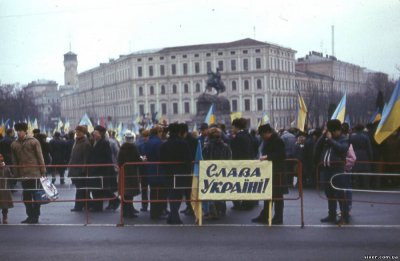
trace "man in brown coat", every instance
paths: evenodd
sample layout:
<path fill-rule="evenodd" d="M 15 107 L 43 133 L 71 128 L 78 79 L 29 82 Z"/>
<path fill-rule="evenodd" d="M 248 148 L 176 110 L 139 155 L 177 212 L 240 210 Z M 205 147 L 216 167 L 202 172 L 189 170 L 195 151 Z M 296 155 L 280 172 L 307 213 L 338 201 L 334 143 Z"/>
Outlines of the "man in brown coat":
<path fill-rule="evenodd" d="M 18 178 L 22 178 L 23 199 L 26 209 L 27 218 L 20 223 L 37 224 L 40 214 L 40 204 L 34 203 L 33 201 L 35 192 L 41 187 L 39 178 L 45 175 L 46 171 L 44 165 L 45 165 L 39 141 L 27 134 L 28 127 L 26 123 L 17 123 L 14 127 L 17 132 L 18 138 L 11 145 L 12 159 L 13 165 L 18 165 L 19 167 L 14 168 L 14 175 Z M 29 165 L 31 167 L 25 167 Z"/>

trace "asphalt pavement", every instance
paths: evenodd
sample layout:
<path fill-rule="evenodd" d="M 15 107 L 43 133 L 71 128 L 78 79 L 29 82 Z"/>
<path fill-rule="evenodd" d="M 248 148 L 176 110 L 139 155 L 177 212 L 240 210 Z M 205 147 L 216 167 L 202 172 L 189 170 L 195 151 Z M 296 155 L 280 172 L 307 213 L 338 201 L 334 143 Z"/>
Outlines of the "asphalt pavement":
<path fill-rule="evenodd" d="M 226 217 L 211 221 L 205 221 L 202 227 L 195 225 L 194 217 L 181 215 L 184 226 L 170 226 L 163 220 L 154 221 L 149 218 L 149 212 L 141 212 L 138 218 L 124 220 L 124 226 L 117 226 L 120 222 L 120 211 L 105 211 L 100 213 L 70 212 L 73 205 L 74 187 L 69 184 L 59 185 L 57 180 L 57 186 L 60 192 L 60 200 L 42 206 L 40 220 L 38 225 L 19 224 L 25 217 L 25 209 L 22 203 L 16 203 L 9 213 L 9 225 L 0 225 L 0 260 L 169 260 L 356 260 L 375 259 L 398 260 L 400 255 L 400 194 L 362 193 L 353 193 L 353 205 L 351 213 L 351 224 L 346 226 L 327 225 L 321 224 L 319 220 L 327 215 L 327 203 L 322 193 L 314 189 L 304 190 L 304 228 L 301 228 L 301 206 L 297 188 L 292 188 L 289 195 L 285 195 L 284 225 L 270 227 L 251 223 L 251 218 L 257 216 L 262 207 L 262 202 L 252 211 L 239 211 L 231 209 L 232 204 L 228 201 L 228 209 Z M 13 194 L 14 200 L 21 200 L 21 191 Z M 135 208 L 140 209 L 140 203 L 135 203 Z"/>

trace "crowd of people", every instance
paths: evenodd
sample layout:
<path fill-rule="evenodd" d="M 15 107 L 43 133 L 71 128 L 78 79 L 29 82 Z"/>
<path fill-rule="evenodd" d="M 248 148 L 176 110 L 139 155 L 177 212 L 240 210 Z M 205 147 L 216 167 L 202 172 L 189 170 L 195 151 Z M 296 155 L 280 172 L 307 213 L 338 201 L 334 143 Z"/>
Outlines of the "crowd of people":
<path fill-rule="evenodd" d="M 257 130 L 249 130 L 247 120 L 243 118 L 233 119 L 231 131 L 227 131 L 223 124 L 202 124 L 198 131 L 189 132 L 187 123 L 172 123 L 168 126 L 155 125 L 149 130 L 142 129 L 138 135 L 130 131 L 124 133 L 122 144 L 115 138 L 115 132 L 99 125 L 95 127 L 93 132 L 89 133 L 86 126 L 80 125 L 65 135 L 55 132 L 51 140 L 37 129 L 33 131 L 33 136 L 28 134 L 28 127 L 26 123 L 16 123 L 13 129 L 7 129 L 5 137 L 0 137 L 0 160 L 1 166 L 0 191 L 0 208 L 2 208 L 2 221 L 6 225 L 8 209 L 13 207 L 11 193 L 17 180 L 21 181 L 27 217 L 22 223 L 35 224 L 39 222 L 40 206 L 34 199 L 35 192 L 41 188 L 37 178 L 50 175 L 54 184 L 58 174 L 60 185 L 64 185 L 67 174 L 76 188 L 75 203 L 71 211 L 76 212 L 84 211 L 86 207 L 93 212 L 122 209 L 124 218 L 136 218 L 141 211 L 150 211 L 150 219 L 166 219 L 167 224 L 183 224 L 179 215 L 194 215 L 190 202 L 193 167 L 197 146 L 200 140 L 204 160 L 267 160 L 273 162 L 273 196 L 274 214 L 272 220 L 272 224 L 282 224 L 284 216 L 284 195 L 288 193 L 288 188 L 296 183 L 297 168 L 302 165 L 303 187 L 315 187 L 319 181 L 328 199 L 328 216 L 320 221 L 344 224 L 350 223 L 351 203 L 351 192 L 344 190 L 335 190 L 329 180 L 336 174 L 348 172 L 363 173 L 378 172 L 399 173 L 399 165 L 372 164 L 369 162 L 400 162 L 400 131 L 395 132 L 381 145 L 376 144 L 373 139 L 374 125 L 364 126 L 360 124 L 351 129 L 348 124 L 335 120 L 328 121 L 325 129 L 313 129 L 304 133 L 296 129 L 275 131 L 270 124 L 260 125 Z M 347 189 L 356 186 L 364 189 L 377 188 L 384 186 L 398 186 L 398 179 L 377 177 L 341 175 L 335 181 L 335 186 Z M 203 202 L 204 217 L 211 220 L 222 218 L 226 215 L 227 206 L 225 201 Z M 233 201 L 233 211 L 251 211 L 259 202 L 243 200 L 245 201 Z M 251 222 L 266 223 L 269 215 L 269 201 L 265 201 L 261 212 Z M 134 198 L 141 195 L 141 206 L 140 210 L 134 208 Z M 121 182 L 125 186 L 124 195 L 117 195 L 118 187 Z M 296 159 L 301 161 L 301 165 L 290 163 L 284 159 Z M 120 168 L 123 168 L 124 180 L 120 180 Z M 337 203 L 339 203 L 340 219 L 337 220 Z M 183 199 L 187 207 L 180 211 Z M 60 166 L 44 168 L 47 164 Z M 124 198 L 122 207 L 120 196 Z M 102 206 L 108 200 L 107 207 Z M 31 167 L 38 164 L 42 167 Z"/>

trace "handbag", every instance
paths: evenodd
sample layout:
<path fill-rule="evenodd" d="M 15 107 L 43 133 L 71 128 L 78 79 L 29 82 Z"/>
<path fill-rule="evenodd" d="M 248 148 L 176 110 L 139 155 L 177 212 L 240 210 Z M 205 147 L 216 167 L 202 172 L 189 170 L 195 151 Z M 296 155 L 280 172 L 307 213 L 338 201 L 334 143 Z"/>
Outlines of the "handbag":
<path fill-rule="evenodd" d="M 34 200 L 36 204 L 38 204 L 42 205 L 50 203 L 50 198 L 49 198 L 44 190 L 39 190 L 34 193 Z"/>
<path fill-rule="evenodd" d="M 41 177 L 40 180 L 42 188 L 42 189 L 35 192 L 33 197 L 37 204 L 43 205 L 46 204 L 51 203 L 49 202 L 54 201 L 59 198 L 57 197 L 59 196 L 57 188 L 51 182 L 47 177 Z"/>

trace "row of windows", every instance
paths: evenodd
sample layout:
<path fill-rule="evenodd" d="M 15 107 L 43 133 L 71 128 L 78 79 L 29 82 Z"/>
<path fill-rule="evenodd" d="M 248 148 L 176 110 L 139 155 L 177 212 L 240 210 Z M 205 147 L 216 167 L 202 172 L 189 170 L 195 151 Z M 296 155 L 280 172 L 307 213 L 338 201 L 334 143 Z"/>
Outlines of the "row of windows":
<path fill-rule="evenodd" d="M 174 83 L 171 87 L 170 91 L 168 93 L 177 94 L 178 92 L 178 86 L 175 84 Z M 165 85 L 161 85 L 160 88 L 160 94 L 163 95 L 167 94 L 167 87 Z M 156 93 L 155 89 L 157 89 L 153 86 L 150 86 L 147 95 L 155 95 Z M 190 91 L 189 84 L 184 84 L 183 87 L 183 93 L 190 93 Z M 140 86 L 138 89 L 138 95 L 140 96 L 144 96 L 144 87 Z M 200 83 L 196 83 L 195 86 L 195 92 L 197 93 L 201 92 L 201 87 Z"/>
<path fill-rule="evenodd" d="M 191 64 L 185 63 L 181 64 L 181 69 L 178 73 L 179 68 L 178 68 L 177 64 L 170 64 L 170 75 L 187 75 L 191 72 L 188 71 L 191 69 L 192 74 L 206 73 L 213 70 L 212 63 L 210 60 L 205 63 L 205 71 L 202 67 L 200 62 L 194 62 L 193 67 L 189 68 Z M 249 65 L 249 59 L 246 58 L 242 60 L 241 67 L 242 71 L 247 71 L 251 69 Z M 156 76 L 155 65 L 148 65 L 147 76 L 150 77 Z M 237 60 L 230 60 L 230 71 L 234 72 L 239 69 Z M 255 58 L 255 63 L 253 69 L 258 70 L 262 69 L 262 62 L 261 58 Z M 166 65 L 163 64 L 159 66 L 158 76 L 165 76 L 167 72 L 166 71 Z M 141 66 L 137 66 L 137 77 L 144 77 L 145 75 L 144 68 Z M 224 61 L 220 60 L 221 61 L 217 61 L 217 68 L 221 71 L 225 71 L 225 65 Z"/>
<path fill-rule="evenodd" d="M 197 58 L 201 56 L 210 57 L 213 55 L 211 53 L 199 54 L 197 53 L 192 56 L 195 58 Z M 231 55 L 235 55 L 241 53 L 238 51 L 230 51 L 226 52 L 229 53 Z M 226 54 L 222 51 L 216 53 L 219 56 L 223 56 Z M 183 59 L 187 59 L 188 58 L 188 54 L 184 54 L 180 57 Z M 255 48 L 254 53 L 261 53 L 261 51 L 260 49 L 256 49 Z M 249 50 L 242 50 L 243 55 L 244 54 L 248 54 L 249 52 Z M 176 54 L 169 57 L 173 60 L 177 58 Z M 153 57 L 148 57 L 147 60 L 149 61 L 153 61 Z M 164 60 L 165 57 L 160 55 L 159 60 Z M 140 62 L 144 59 L 138 57 L 137 61 Z"/>

